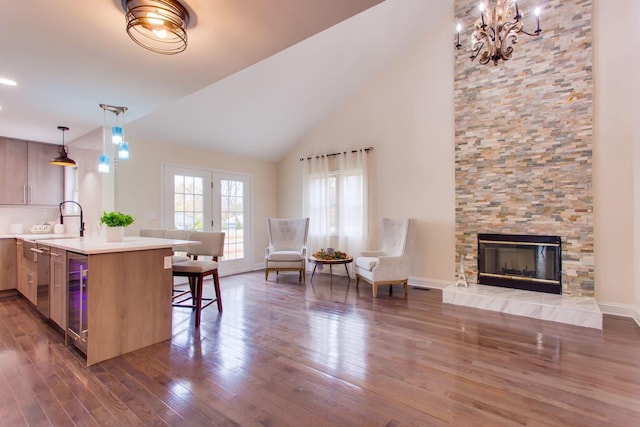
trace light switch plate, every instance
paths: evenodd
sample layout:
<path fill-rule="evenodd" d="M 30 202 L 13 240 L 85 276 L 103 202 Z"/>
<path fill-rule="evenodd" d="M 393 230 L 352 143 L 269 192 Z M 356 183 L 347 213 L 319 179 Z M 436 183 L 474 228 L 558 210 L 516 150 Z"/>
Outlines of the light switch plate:
<path fill-rule="evenodd" d="M 171 269 L 172 267 L 172 257 L 170 256 L 165 256 L 164 259 L 164 269 Z"/>

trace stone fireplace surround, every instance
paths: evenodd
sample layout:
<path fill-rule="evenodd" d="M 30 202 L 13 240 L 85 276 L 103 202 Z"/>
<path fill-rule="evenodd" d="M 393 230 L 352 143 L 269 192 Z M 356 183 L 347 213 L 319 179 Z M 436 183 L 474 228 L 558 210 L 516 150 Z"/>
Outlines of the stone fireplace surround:
<path fill-rule="evenodd" d="M 584 326 L 597 327 L 601 322 L 601 313 L 594 299 L 594 288 L 592 161 L 593 130 L 592 0 L 550 0 L 545 3 L 541 18 L 542 35 L 535 39 L 523 35 L 515 46 L 512 59 L 498 64 L 481 65 L 471 61 L 465 46 L 454 53 L 456 253 L 464 258 L 464 268 L 470 283 L 477 283 L 477 233 L 560 235 L 563 243 L 562 262 L 562 295 L 551 295 L 474 285 L 468 288 L 452 287 L 443 290 L 443 301 L 468 305 L 550 320 L 589 318 Z M 455 0 L 455 19 L 462 23 L 461 40 L 470 41 L 474 22 L 478 18 L 477 0 Z M 532 11 L 536 4 L 533 0 L 519 0 L 520 11 Z M 525 27 L 536 24 L 528 21 L 525 13 Z M 569 315 L 562 314 L 571 307 L 574 313 Z M 585 323 L 577 320 L 565 323 L 580 324 Z"/>

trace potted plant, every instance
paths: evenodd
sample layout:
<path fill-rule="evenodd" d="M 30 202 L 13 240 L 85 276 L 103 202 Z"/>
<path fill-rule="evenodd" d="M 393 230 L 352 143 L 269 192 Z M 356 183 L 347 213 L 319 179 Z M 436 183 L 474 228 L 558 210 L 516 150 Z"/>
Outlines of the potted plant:
<path fill-rule="evenodd" d="M 106 225 L 106 240 L 110 242 L 122 241 L 124 237 L 124 228 L 132 224 L 134 220 L 132 216 L 124 213 L 114 211 L 110 212 L 105 211 L 100 218 L 100 224 Z"/>

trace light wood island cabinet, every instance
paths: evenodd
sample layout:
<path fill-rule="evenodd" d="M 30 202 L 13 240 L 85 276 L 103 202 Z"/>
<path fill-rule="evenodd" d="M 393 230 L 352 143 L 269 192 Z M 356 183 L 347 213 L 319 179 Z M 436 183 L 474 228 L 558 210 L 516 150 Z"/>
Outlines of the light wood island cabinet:
<path fill-rule="evenodd" d="M 83 237 L 70 239 L 55 239 L 46 241 L 53 251 L 66 252 L 67 267 L 66 274 L 68 286 L 66 304 L 67 322 L 65 331 L 67 343 L 75 345 L 86 354 L 87 366 L 172 338 L 172 309 L 171 300 L 173 280 L 171 266 L 171 258 L 174 246 L 191 242 L 178 240 L 137 237 L 125 237 L 124 242 L 106 242 L 102 237 Z M 56 298 L 55 278 L 50 308 L 52 320 L 61 326 L 59 314 L 63 309 Z M 76 268 L 69 267 L 71 260 L 79 256 L 84 260 L 82 283 L 78 289 Z M 83 298 L 74 298 L 73 291 L 82 289 Z M 52 277 L 61 274 L 61 270 L 52 270 Z M 51 263 L 55 264 L 59 257 L 53 256 Z"/>

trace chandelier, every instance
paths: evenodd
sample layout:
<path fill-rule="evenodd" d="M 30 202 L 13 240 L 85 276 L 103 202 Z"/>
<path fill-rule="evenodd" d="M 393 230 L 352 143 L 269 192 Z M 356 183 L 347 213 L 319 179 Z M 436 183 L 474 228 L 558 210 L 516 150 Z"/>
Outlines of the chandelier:
<path fill-rule="evenodd" d="M 171 55 L 184 51 L 187 46 L 187 29 L 189 22 L 189 14 L 186 8 L 176 0 L 122 0 L 122 6 L 126 15 L 127 32 L 132 40 L 141 46 L 156 53 Z"/>
<path fill-rule="evenodd" d="M 513 45 L 518 42 L 518 35 L 522 33 L 530 36 L 539 36 L 541 32 L 539 17 L 541 8 L 536 7 L 534 13 L 536 17 L 536 30 L 532 33 L 525 31 L 518 5 L 516 0 L 488 0 L 488 8 L 483 1 L 478 6 L 481 17 L 475 22 L 471 45 L 471 54 L 470 58 L 472 61 L 479 57 L 479 63 L 484 65 L 492 61 L 496 67 L 500 59 L 505 61 L 510 59 L 514 49 Z M 461 24 L 457 24 L 457 38 L 455 46 L 459 49 L 462 45 L 460 43 L 460 32 L 462 28 Z"/>

